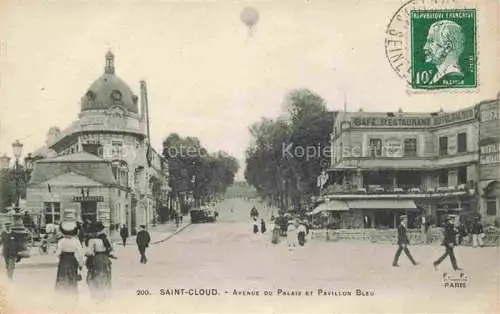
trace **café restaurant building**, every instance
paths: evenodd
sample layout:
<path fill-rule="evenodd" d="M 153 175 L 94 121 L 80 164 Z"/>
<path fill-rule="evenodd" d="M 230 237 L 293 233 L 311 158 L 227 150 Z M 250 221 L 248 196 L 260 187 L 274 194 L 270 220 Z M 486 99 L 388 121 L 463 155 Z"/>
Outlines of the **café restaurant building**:
<path fill-rule="evenodd" d="M 391 112 L 340 112 L 335 119 L 332 140 L 331 166 L 328 171 L 328 183 L 321 199 L 326 201 L 317 207 L 315 212 L 326 211 L 332 212 L 343 228 L 394 228 L 399 222 L 399 215 L 408 214 L 410 227 L 422 222 L 422 217 L 431 217 L 438 225 L 443 222 L 445 215 L 480 215 L 483 222 L 492 223 L 499 217 L 500 144 L 499 99 L 485 101 L 455 112 L 429 112 L 425 113 Z"/>

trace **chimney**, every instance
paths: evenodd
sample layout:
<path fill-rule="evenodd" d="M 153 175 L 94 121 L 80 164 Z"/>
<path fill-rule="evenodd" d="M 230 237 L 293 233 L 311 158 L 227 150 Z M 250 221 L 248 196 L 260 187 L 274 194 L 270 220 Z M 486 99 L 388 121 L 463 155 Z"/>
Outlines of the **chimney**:
<path fill-rule="evenodd" d="M 146 82 L 143 80 L 141 80 L 140 83 L 140 114 L 141 122 L 143 122 L 146 120 L 146 116 L 147 96 L 147 89 Z"/>
<path fill-rule="evenodd" d="M 143 80 L 140 81 L 141 112 L 141 124 L 145 126 L 147 138 L 148 146 L 150 142 L 150 127 L 148 102 L 147 89 L 146 82 Z"/>

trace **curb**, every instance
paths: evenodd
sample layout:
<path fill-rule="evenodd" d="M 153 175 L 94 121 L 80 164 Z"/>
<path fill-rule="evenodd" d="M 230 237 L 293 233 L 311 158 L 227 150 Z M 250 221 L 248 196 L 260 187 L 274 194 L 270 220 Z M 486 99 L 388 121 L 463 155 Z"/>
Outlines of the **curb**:
<path fill-rule="evenodd" d="M 164 242 L 168 240 L 179 233 L 184 230 L 188 227 L 192 225 L 192 223 L 190 222 L 179 228 L 175 231 L 163 239 L 151 242 L 152 245 L 158 244 Z"/>
<path fill-rule="evenodd" d="M 152 241 L 149 243 L 152 244 L 159 243 L 164 241 L 168 239 L 172 236 L 183 230 L 185 228 L 191 224 L 190 222 L 186 224 L 185 224 L 177 229 L 171 233 L 167 235 L 167 237 L 162 239 L 153 241 L 153 238 Z M 127 243 L 126 241 L 127 246 L 130 245 L 135 245 L 135 238 L 136 236 L 135 235 L 127 238 Z M 112 240 L 113 243 L 119 245 L 117 246 L 122 246 L 122 242 L 121 239 L 116 239 L 116 238 Z"/>

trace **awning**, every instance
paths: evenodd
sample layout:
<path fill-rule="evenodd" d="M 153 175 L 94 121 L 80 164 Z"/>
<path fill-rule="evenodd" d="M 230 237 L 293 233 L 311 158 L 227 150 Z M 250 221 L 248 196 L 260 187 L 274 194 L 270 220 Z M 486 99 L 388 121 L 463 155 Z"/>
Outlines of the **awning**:
<path fill-rule="evenodd" d="M 348 201 L 347 206 L 351 209 L 418 209 L 414 201 L 410 200 L 356 200 L 354 201 Z"/>
<path fill-rule="evenodd" d="M 317 206 L 310 214 L 313 215 L 326 211 L 348 211 L 349 209 L 346 203 L 341 201 L 331 200 L 333 201 L 328 201 Z"/>

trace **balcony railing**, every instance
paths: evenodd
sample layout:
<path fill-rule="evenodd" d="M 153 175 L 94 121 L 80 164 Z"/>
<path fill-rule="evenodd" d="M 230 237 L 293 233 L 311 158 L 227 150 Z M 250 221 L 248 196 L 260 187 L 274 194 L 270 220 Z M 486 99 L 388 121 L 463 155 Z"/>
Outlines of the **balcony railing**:
<path fill-rule="evenodd" d="M 339 185 L 331 185 L 326 188 L 324 192 L 325 195 L 336 194 L 342 194 L 381 195 L 404 194 L 438 194 L 456 192 L 469 192 L 475 188 L 470 184 L 461 184 L 454 186 L 441 186 L 426 188 L 420 186 L 404 185 L 399 186 L 377 185 L 366 185 L 361 187 L 353 186 L 345 188 Z"/>

